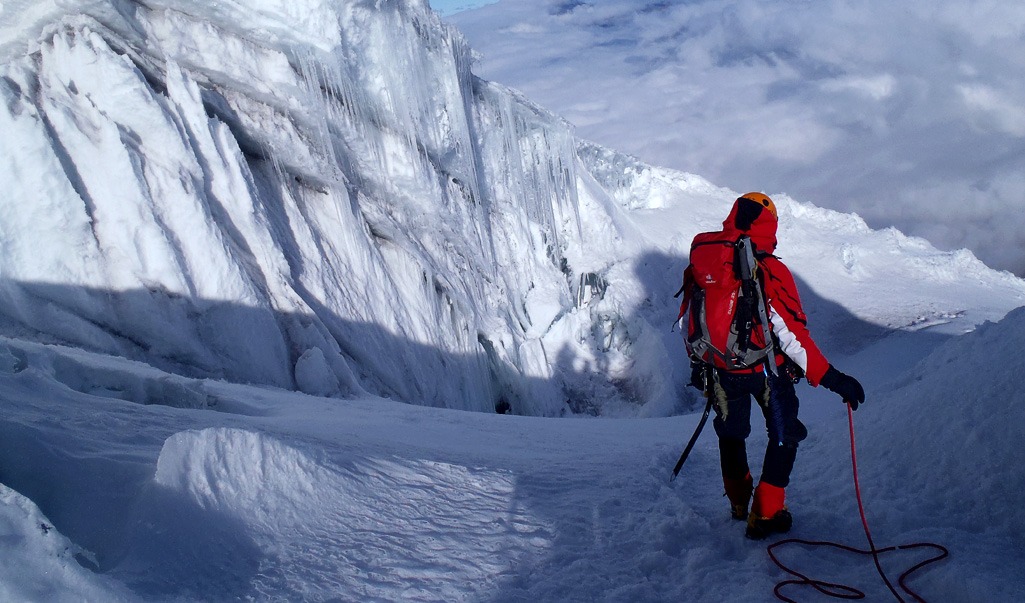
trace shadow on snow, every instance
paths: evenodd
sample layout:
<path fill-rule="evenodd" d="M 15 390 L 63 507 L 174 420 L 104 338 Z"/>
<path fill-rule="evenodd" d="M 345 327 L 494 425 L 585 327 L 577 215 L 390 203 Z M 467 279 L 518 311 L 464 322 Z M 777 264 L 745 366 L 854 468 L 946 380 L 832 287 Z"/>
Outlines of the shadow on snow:
<path fill-rule="evenodd" d="M 7 283 L 0 287 L 8 307 L 0 312 L 0 332 L 13 339 L 11 351 L 18 351 L 17 340 L 69 345 L 144 362 L 170 374 L 160 387 L 146 386 L 147 379 L 54 354 L 48 366 L 35 366 L 31 358 L 17 358 L 0 378 L 6 409 L 0 420 L 0 481 L 33 500 L 63 534 L 97 555 L 101 571 L 113 570 L 144 594 L 186 598 L 214 591 L 236 599 L 254 595 L 249 587 L 267 553 L 245 538 L 239 519 L 195 505 L 157 487 L 151 479 L 164 440 L 182 429 L 245 425 L 241 416 L 195 412 L 215 407 L 199 379 L 220 379 L 295 389 L 294 363 L 307 350 L 296 348 L 290 330 L 310 327 L 312 317 L 288 315 L 222 302 L 176 298 L 154 291 L 109 292 L 59 285 Z M 664 483 L 676 451 L 669 450 L 636 470 L 637 480 L 621 481 L 622 472 L 603 472 L 601 465 L 618 462 L 593 450 L 596 465 L 572 480 L 549 466 L 516 474 L 514 499 L 554 528 L 550 557 L 522 559 L 487 601 L 580 599 L 567 585 L 590 576 L 598 584 L 587 592 L 619 593 L 635 600 L 658 600 L 657 584 L 687 562 L 689 544 L 680 540 L 683 522 L 695 522 L 694 511 Z M 481 410 L 491 410 L 502 400 L 513 400 L 512 412 L 520 412 L 515 397 L 562 387 L 520 376 L 518 385 L 487 348 L 487 334 L 475 334 L 481 345 L 475 354 L 453 354 L 396 336 L 382 327 L 328 316 L 326 332 L 353 371 L 358 389 L 402 401 L 445 406 L 444 391 L 435 383 L 480 381 L 463 390 L 485 392 L 489 397 Z M 678 289 L 687 258 L 650 252 L 638 259 L 634 269 L 647 294 L 628 322 L 653 326 L 672 359 L 673 381 L 683 409 L 693 409 L 699 402 L 684 388 L 689 373 L 679 332 L 669 332 L 679 305 L 671 295 Z M 827 351 L 849 354 L 884 338 L 890 331 L 858 319 L 840 305 L 816 295 L 802 281 L 800 287 L 813 335 Z M 65 406 L 37 407 L 31 397 L 34 371 L 69 388 Z M 153 526 L 139 529 L 139 503 L 147 505 L 146 519 L 175 514 L 186 530 L 168 534 Z M 149 412 L 172 414 L 175 420 L 148 426 L 137 404 L 150 404 Z M 79 408 L 75 392 L 110 400 L 108 404 Z M 560 354 L 555 378 L 572 371 L 572 359 Z M 201 562 L 212 556 L 223 561 L 214 568 Z M 700 468 L 713 480 L 718 467 Z M 428 366 L 403 366 L 424 361 Z"/>

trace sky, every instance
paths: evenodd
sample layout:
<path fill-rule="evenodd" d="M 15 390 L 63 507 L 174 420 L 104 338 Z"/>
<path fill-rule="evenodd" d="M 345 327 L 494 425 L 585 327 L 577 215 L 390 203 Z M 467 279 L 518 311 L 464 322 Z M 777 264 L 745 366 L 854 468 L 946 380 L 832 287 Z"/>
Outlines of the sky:
<path fill-rule="evenodd" d="M 497 0 L 429 0 L 429 6 L 441 15 L 451 15 L 463 11 L 481 7 L 490 4 L 497 2 Z"/>
<path fill-rule="evenodd" d="M 519 89 L 534 101 L 571 121 L 580 137 L 635 155 L 646 162 L 698 174 L 730 189 L 784 193 L 824 207 L 857 213 L 875 227 L 895 226 L 947 249 L 968 248 L 992 267 L 1025 274 L 1025 34 L 1025 5 L 993 1 L 950 0 L 938 3 L 828 1 L 795 3 L 778 0 L 503 0 L 496 4 L 448 16 L 481 55 L 476 70 L 482 77 Z"/>

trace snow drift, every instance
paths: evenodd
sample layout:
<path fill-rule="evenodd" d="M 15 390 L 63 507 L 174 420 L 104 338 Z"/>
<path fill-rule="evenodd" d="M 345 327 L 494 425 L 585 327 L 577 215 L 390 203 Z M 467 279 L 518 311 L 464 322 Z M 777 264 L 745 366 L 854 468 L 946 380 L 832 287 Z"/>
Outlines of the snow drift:
<path fill-rule="evenodd" d="M 950 559 L 912 582 L 930 590 L 920 592 L 926 600 L 961 601 L 1017 600 L 1023 591 L 1020 569 L 1025 522 L 1018 509 L 1025 486 L 1025 474 L 1018 469 L 1025 461 L 1025 394 L 1020 385 L 1025 359 L 1003 354 L 1025 335 L 1025 308 L 1018 308 L 996 323 L 987 322 L 971 333 L 948 339 L 931 350 L 925 333 L 915 333 L 903 353 L 924 355 L 910 370 L 895 372 L 899 376 L 872 389 L 866 404 L 855 413 L 860 479 L 869 522 L 878 547 L 924 541 L 942 543 L 952 550 Z M 846 420 L 837 419 L 831 426 L 819 426 L 821 443 L 801 456 L 795 480 L 805 501 L 795 512 L 821 515 L 822 531 L 842 516 L 852 543 L 863 542 L 851 478 Z M 922 555 L 893 554 L 885 564 L 892 577 L 922 559 Z M 839 559 L 824 555 L 826 579 Z M 836 481 L 836 487 L 823 487 L 823 475 Z M 874 352 L 891 358 L 891 352 L 882 346 Z"/>
<path fill-rule="evenodd" d="M 946 342 L 913 369 L 898 379 L 880 402 L 881 408 L 867 419 L 866 457 L 876 471 L 873 495 L 885 500 L 903 490 L 917 493 L 925 519 L 971 532 L 1025 535 L 1025 514 L 1005 512 L 1008 501 L 1017 501 L 1025 490 L 1025 472 L 1018 469 L 1025 464 L 1025 453 L 1015 442 L 1025 442 L 1025 392 L 1021 386 L 1021 375 L 1025 374 L 1025 359 L 1019 354 L 1007 354 L 1025 334 L 1025 308 L 1019 308 L 997 323 L 984 323 L 974 333 Z"/>
<path fill-rule="evenodd" d="M 125 596 L 126 592 L 115 586 L 106 585 L 86 568 L 95 567 L 88 554 L 57 531 L 52 522 L 41 513 L 33 502 L 0 483 L 0 530 L 4 543 L 4 562 L 0 568 L 0 598 L 9 601 L 43 601 L 100 600 L 115 596 Z"/>
<path fill-rule="evenodd" d="M 455 600 L 465 596 L 469 584 L 481 594 L 493 588 L 496 580 L 527 557 L 541 555 L 551 543 L 548 529 L 525 505 L 514 503 L 515 487 L 510 473 L 435 462 L 373 458 L 327 459 L 318 449 L 286 444 L 270 436 L 237 429 L 208 429 L 174 434 L 162 447 L 154 480 L 157 490 L 149 501 L 162 500 L 145 510 L 140 526 L 167 523 L 160 513 L 171 507 L 179 510 L 181 524 L 171 531 L 143 530 L 132 536 L 134 563 L 141 571 L 161 574 L 180 596 L 180 584 L 193 584 L 190 597 L 203 598 L 213 591 L 223 591 L 223 582 L 199 566 L 195 549 L 216 548 L 253 576 L 243 584 L 247 597 L 272 598 L 283 591 L 306 600 L 389 600 L 401 591 L 406 600 Z M 409 545 L 395 546 L 398 533 Z M 240 532 L 247 535 L 244 542 L 230 536 Z M 201 518 L 197 527 L 188 508 Z M 122 570 L 132 577 L 133 567 Z"/>

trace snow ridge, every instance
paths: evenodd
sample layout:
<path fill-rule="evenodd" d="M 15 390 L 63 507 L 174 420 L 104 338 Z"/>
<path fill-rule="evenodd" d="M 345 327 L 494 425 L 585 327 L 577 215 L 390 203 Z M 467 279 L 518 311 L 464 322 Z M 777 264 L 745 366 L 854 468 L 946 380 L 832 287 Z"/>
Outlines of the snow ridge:
<path fill-rule="evenodd" d="M 168 439 L 161 451 L 154 480 L 164 497 L 181 498 L 176 504 L 184 509 L 194 505 L 238 524 L 262 553 L 249 591 L 259 597 L 288 591 L 304 599 L 386 600 L 400 591 L 403 599 L 417 601 L 452 600 L 467 596 L 466 585 L 474 585 L 480 594 L 488 592 L 497 578 L 527 557 L 542 555 L 550 544 L 551 532 L 524 506 L 513 503 L 514 485 L 510 475 L 435 462 L 367 458 L 340 464 L 258 433 L 235 429 L 208 429 L 178 433 Z M 171 536 L 157 556 L 168 557 L 168 549 L 188 549 L 198 545 Z M 419 544 L 398 554 L 393 546 L 396 533 L 411 537 Z M 349 570 L 326 582 L 320 568 L 343 563 Z M 140 547 L 151 538 L 149 533 L 135 535 Z M 317 558 L 325 550 L 334 551 L 337 559 Z M 196 596 L 209 596 L 209 591 L 199 590 Z"/>

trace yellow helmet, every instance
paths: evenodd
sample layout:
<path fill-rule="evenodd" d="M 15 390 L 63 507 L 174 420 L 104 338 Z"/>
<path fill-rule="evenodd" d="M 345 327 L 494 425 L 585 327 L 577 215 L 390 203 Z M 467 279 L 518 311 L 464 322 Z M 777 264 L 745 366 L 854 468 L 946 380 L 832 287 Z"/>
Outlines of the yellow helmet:
<path fill-rule="evenodd" d="M 777 210 L 773 201 L 768 196 L 758 192 L 750 192 L 741 196 L 738 201 L 745 199 L 753 202 L 767 209 L 772 214 L 774 218 L 778 219 Z"/>

